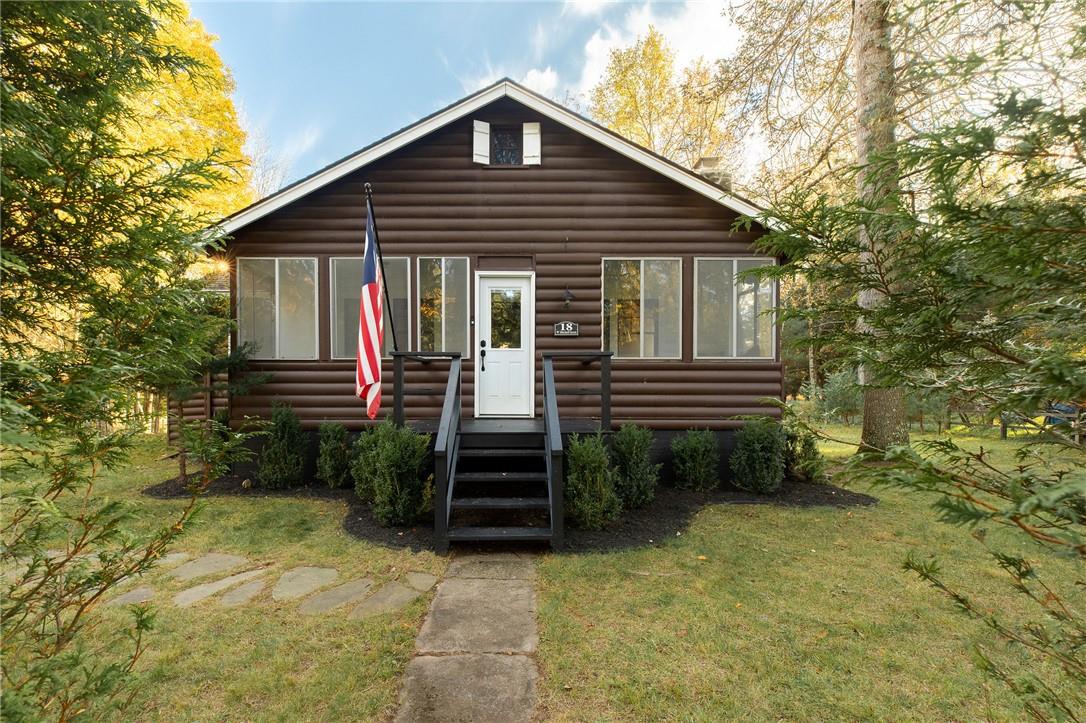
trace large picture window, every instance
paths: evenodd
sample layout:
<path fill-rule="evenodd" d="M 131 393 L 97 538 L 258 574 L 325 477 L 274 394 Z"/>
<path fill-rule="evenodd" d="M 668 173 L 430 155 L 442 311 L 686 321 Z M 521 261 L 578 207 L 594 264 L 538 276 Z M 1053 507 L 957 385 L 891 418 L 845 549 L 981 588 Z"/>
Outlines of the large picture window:
<path fill-rule="evenodd" d="M 317 267 L 315 258 L 238 258 L 237 263 L 237 290 L 238 338 L 240 344 L 252 344 L 254 359 L 314 359 L 318 357 L 317 340 Z"/>
<path fill-rule="evenodd" d="M 681 358 L 681 259 L 646 258 L 642 259 L 603 259 L 603 351 L 614 351 L 616 358 Z"/>
<path fill-rule="evenodd" d="M 436 352 L 459 352 L 467 358 L 470 350 L 469 339 L 469 271 L 467 258 L 437 257 L 420 257 L 418 261 L 418 350 Z"/>
<path fill-rule="evenodd" d="M 772 280 L 760 279 L 750 272 L 754 269 L 775 263 L 770 259 L 697 258 L 695 264 L 695 356 L 699 358 L 775 358 L 775 285 Z"/>
<path fill-rule="evenodd" d="M 358 341 L 359 312 L 363 267 L 363 259 L 359 257 L 345 258 L 331 258 L 331 296 L 332 358 L 355 359 Z M 385 282 L 388 293 L 388 304 L 382 299 L 384 306 L 384 338 L 381 353 L 386 356 L 394 349 L 390 322 L 394 322 L 400 349 L 407 350 L 410 344 L 409 283 L 409 259 L 400 257 L 384 257 Z"/>

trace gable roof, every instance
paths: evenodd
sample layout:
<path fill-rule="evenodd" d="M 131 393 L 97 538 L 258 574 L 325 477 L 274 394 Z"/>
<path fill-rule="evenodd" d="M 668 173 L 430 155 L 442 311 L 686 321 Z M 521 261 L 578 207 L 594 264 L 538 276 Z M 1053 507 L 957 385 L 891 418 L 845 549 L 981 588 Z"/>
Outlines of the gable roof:
<path fill-rule="evenodd" d="M 670 179 L 740 214 L 754 216 L 763 210 L 751 202 L 733 194 L 729 190 L 658 154 L 628 140 L 614 132 L 530 90 L 508 78 L 504 78 L 316 172 L 295 182 L 225 218 L 219 225 L 227 233 L 232 233 L 314 191 L 502 98 L 510 98 L 554 121 L 569 128 Z"/>

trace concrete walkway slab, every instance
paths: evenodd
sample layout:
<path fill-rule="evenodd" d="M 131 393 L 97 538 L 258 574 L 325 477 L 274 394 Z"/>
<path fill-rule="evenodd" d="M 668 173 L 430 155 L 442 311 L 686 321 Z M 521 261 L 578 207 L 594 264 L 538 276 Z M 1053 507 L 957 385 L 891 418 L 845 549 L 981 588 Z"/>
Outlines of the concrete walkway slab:
<path fill-rule="evenodd" d="M 308 615 L 324 613 L 345 605 L 355 602 L 365 596 L 373 584 L 373 580 L 369 578 L 362 578 L 350 581 L 320 593 L 304 601 L 299 608 L 299 613 Z"/>
<path fill-rule="evenodd" d="M 382 587 L 350 612 L 349 619 L 363 619 L 376 615 L 395 611 L 401 609 L 421 595 L 420 592 L 397 582 L 390 582 Z"/>
<path fill-rule="evenodd" d="M 170 552 L 160 558 L 157 562 L 157 567 L 164 568 L 173 567 L 189 560 L 192 556 L 189 552 Z"/>
<path fill-rule="evenodd" d="M 470 554 L 456 557 L 451 562 L 448 569 L 447 577 L 477 578 L 490 579 L 515 579 L 530 580 L 535 578 L 535 566 L 532 558 L 518 555 L 514 553 L 496 553 L 494 554 Z"/>
<path fill-rule="evenodd" d="M 416 648 L 419 653 L 516 653 L 529 654 L 535 651 L 538 643 L 535 619 L 535 597 L 532 582 L 523 580 L 474 579 L 452 578 L 444 581 L 439 586 L 429 614 L 416 641 Z"/>
<path fill-rule="evenodd" d="M 264 574 L 268 568 L 262 568 L 237 574 L 215 581 L 202 584 L 182 591 L 174 597 L 174 604 L 180 607 L 187 607 L 220 592 Z"/>
<path fill-rule="evenodd" d="M 226 607 L 235 607 L 243 605 L 249 602 L 259 594 L 265 587 L 265 580 L 255 580 L 244 584 L 224 594 L 220 600 L 220 604 Z"/>
<path fill-rule="evenodd" d="M 411 661 L 406 672 L 400 707 L 396 720 L 405 723 L 469 723 L 526 723 L 530 721 L 535 703 L 537 674 L 533 661 L 525 656 L 474 654 L 451 656 L 418 656 Z"/>
<path fill-rule="evenodd" d="M 240 566 L 247 562 L 246 558 L 235 555 L 216 553 L 207 553 L 170 571 L 170 575 L 179 580 L 186 581 L 223 572 Z"/>
<path fill-rule="evenodd" d="M 331 584 L 338 576 L 338 571 L 332 568 L 309 567 L 303 566 L 286 571 L 277 582 L 272 591 L 272 598 L 276 601 L 282 601 L 302 597 L 320 588 Z"/>

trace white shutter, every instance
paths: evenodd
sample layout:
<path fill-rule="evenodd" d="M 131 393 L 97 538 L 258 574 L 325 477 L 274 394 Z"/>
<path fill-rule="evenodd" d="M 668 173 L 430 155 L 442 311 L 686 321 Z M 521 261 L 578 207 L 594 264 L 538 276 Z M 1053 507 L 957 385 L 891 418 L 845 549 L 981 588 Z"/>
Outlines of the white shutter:
<path fill-rule="evenodd" d="M 523 163 L 526 165 L 541 165 L 541 140 L 540 123 L 523 123 Z"/>
<path fill-rule="evenodd" d="M 474 120 L 473 145 L 473 160 L 475 163 L 490 164 L 490 127 L 488 123 L 478 120 Z"/>

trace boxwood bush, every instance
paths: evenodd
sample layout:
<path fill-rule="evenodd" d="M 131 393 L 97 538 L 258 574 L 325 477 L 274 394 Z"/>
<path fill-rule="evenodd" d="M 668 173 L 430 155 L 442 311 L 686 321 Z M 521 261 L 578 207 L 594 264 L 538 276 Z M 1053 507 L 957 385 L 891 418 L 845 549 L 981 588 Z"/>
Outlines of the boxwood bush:
<path fill-rule="evenodd" d="M 747 421 L 744 426 L 736 433 L 736 446 L 730 458 L 730 466 L 733 473 L 733 484 L 741 488 L 758 493 L 769 494 L 778 490 L 784 478 L 785 468 L 786 441 L 784 431 L 779 422 L 766 418 L 754 418 Z"/>
<path fill-rule="evenodd" d="M 611 463 L 602 434 L 597 432 L 591 435 L 571 435 L 566 456 L 568 467 L 565 495 L 568 515 L 576 526 L 583 529 L 598 530 L 617 518 L 621 511 L 621 501 L 615 489 Z"/>
<path fill-rule="evenodd" d="M 720 461 L 719 449 L 716 435 L 710 430 L 702 430 L 694 429 L 677 436 L 671 442 L 676 487 L 699 491 L 708 491 L 716 488 L 720 483 L 719 465 Z"/>
<path fill-rule="evenodd" d="M 432 508 L 432 474 L 426 473 L 430 444 L 430 435 L 417 432 L 406 426 L 396 426 L 388 419 L 363 436 L 370 437 L 362 446 L 374 469 L 362 475 L 369 485 L 374 516 L 384 526 L 410 525 Z M 366 459 L 357 459 L 355 467 L 366 465 Z"/>
<path fill-rule="evenodd" d="M 631 424 L 625 424 L 613 435 L 611 446 L 611 454 L 613 462 L 615 487 L 624 507 L 628 509 L 642 507 L 651 502 L 654 498 L 661 465 L 652 463 L 650 458 L 653 441 L 653 432 L 647 428 Z"/>
<path fill-rule="evenodd" d="M 374 458 L 376 446 L 379 436 L 379 430 L 385 425 L 364 429 L 355 440 L 351 453 L 350 473 L 353 481 L 356 494 L 363 502 L 372 502 L 373 497 L 375 470 Z"/>
<path fill-rule="evenodd" d="M 304 480 L 304 469 L 305 457 L 308 445 L 297 415 L 288 405 L 277 403 L 273 405 L 272 419 L 266 442 L 259 455 L 257 473 L 257 477 L 261 484 L 269 488 L 278 489 L 301 485 Z"/>
<path fill-rule="evenodd" d="M 785 477 L 791 480 L 801 482 L 815 482 L 822 478 L 825 468 L 825 460 L 817 446 L 817 440 L 814 434 L 808 429 L 794 422 L 788 422 L 783 427 L 786 441 L 785 452 Z"/>
<path fill-rule="evenodd" d="M 347 430 L 344 425 L 333 422 L 325 422 L 320 425 L 319 432 L 319 446 L 317 464 L 317 477 L 333 488 L 346 487 L 350 479 L 351 448 L 349 443 Z"/>

